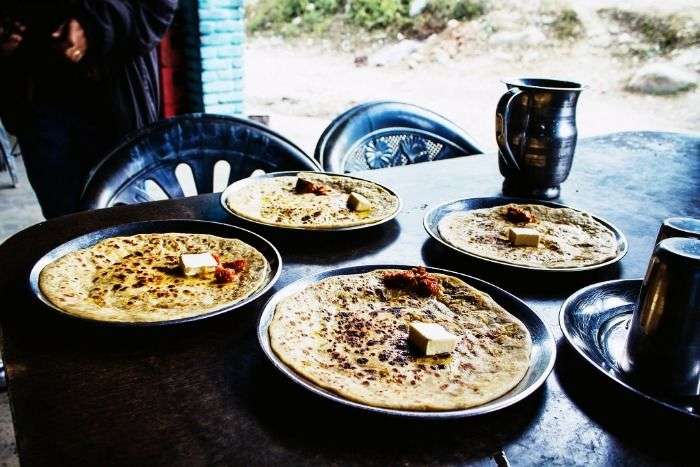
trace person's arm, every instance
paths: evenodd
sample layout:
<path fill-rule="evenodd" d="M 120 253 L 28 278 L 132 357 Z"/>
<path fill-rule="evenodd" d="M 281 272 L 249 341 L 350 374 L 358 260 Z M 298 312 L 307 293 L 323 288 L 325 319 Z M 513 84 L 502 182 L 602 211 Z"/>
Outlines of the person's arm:
<path fill-rule="evenodd" d="M 177 0 L 81 0 L 78 5 L 76 19 L 84 30 L 87 38 L 88 54 L 95 56 L 116 56 L 128 58 L 149 52 L 157 45 L 167 30 L 172 20 L 177 4 Z"/>

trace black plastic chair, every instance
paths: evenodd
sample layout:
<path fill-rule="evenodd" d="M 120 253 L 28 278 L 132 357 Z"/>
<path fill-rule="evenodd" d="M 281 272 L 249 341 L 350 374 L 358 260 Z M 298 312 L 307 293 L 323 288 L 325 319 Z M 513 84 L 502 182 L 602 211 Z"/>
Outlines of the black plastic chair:
<path fill-rule="evenodd" d="M 386 101 L 380 101 L 360 104 L 346 111 L 336 118 L 324 131 L 315 149 L 315 157 L 322 165 L 326 171 L 339 173 L 382 168 L 478 154 L 483 152 L 472 138 L 463 130 L 447 119 L 426 109 L 406 103 Z"/>
<path fill-rule="evenodd" d="M 84 188 L 81 203 L 84 209 L 93 209 L 221 191 L 233 181 L 250 176 L 252 172 L 258 169 L 268 172 L 290 170 L 303 170 L 318 171 L 320 167 L 317 162 L 288 140 L 264 126 L 250 120 L 226 116 L 199 114 L 189 114 L 157 122 L 130 135 L 95 167 Z"/>

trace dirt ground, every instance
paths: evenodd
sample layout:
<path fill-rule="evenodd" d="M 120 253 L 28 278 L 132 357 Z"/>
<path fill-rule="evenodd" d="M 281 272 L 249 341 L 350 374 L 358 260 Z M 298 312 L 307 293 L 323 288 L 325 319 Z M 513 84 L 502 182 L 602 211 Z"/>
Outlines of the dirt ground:
<path fill-rule="evenodd" d="M 486 150 L 495 150 L 494 125 L 495 105 L 506 87 L 499 81 L 506 77 L 556 77 L 573 79 L 589 86 L 581 95 L 578 108 L 578 124 L 580 137 L 627 130 L 653 130 L 695 132 L 700 129 L 700 90 L 696 90 L 672 96 L 635 95 L 623 89 L 632 72 L 645 62 L 621 55 L 618 42 L 631 39 L 614 25 L 606 22 L 595 12 L 598 8 L 626 4 L 615 0 L 576 1 L 570 2 L 587 28 L 585 37 L 575 42 L 546 41 L 532 46 L 493 45 L 486 39 L 477 39 L 479 25 L 461 24 L 428 40 L 417 53 L 398 63 L 381 66 L 355 66 L 355 56 L 370 55 L 387 41 L 368 37 L 352 43 L 315 39 L 282 40 L 274 37 L 254 37 L 249 40 L 246 58 L 247 113 L 270 115 L 272 127 L 296 142 L 308 152 L 312 152 L 319 135 L 334 116 L 356 103 L 377 99 L 390 99 L 418 104 L 443 115 L 457 123 L 478 140 Z M 665 13 L 699 10 L 697 2 L 678 0 L 660 3 L 645 0 L 633 3 L 635 10 L 655 9 Z M 515 30 L 524 27 L 522 21 L 538 16 L 522 10 L 514 21 L 506 17 L 507 3 L 498 11 L 494 11 L 484 20 L 498 23 L 497 28 Z M 463 42 L 457 50 L 454 38 Z"/>

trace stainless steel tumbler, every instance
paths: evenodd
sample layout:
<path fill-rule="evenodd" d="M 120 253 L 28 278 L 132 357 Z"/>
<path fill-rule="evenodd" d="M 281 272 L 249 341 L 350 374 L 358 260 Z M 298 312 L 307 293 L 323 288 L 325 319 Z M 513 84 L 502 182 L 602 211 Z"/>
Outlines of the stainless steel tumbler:
<path fill-rule="evenodd" d="M 668 238 L 657 244 L 649 264 L 641 290 L 637 306 L 632 319 L 627 343 L 625 369 L 635 378 L 661 392 L 681 396 L 700 396 L 700 240 L 693 238 Z"/>
<path fill-rule="evenodd" d="M 667 238 L 676 237 L 691 237 L 700 239 L 700 219 L 698 219 L 687 217 L 672 217 L 664 220 L 661 226 L 657 237 L 656 244 Z"/>

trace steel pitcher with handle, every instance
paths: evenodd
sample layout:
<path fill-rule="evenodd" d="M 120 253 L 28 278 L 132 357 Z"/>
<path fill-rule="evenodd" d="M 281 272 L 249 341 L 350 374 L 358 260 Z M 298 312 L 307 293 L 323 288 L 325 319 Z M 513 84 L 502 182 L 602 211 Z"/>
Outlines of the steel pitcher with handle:
<path fill-rule="evenodd" d="M 503 185 L 503 194 L 511 196 L 521 196 L 548 199 L 557 198 L 560 193 L 560 186 L 567 178 L 570 172 L 577 141 L 576 114 L 576 105 L 583 86 L 577 82 L 549 79 L 520 78 L 503 81 L 509 89 L 500 99 L 496 111 L 496 137 L 499 149 L 499 170 L 505 178 Z"/>

